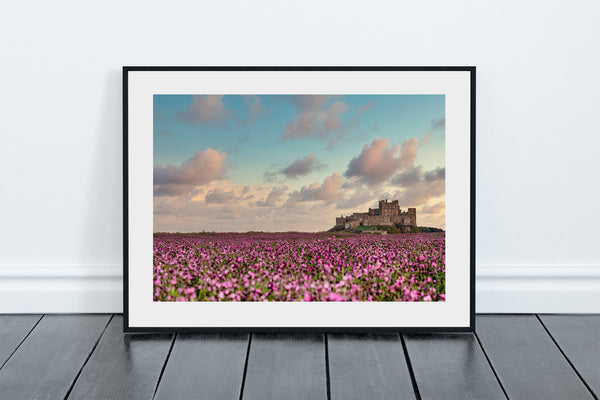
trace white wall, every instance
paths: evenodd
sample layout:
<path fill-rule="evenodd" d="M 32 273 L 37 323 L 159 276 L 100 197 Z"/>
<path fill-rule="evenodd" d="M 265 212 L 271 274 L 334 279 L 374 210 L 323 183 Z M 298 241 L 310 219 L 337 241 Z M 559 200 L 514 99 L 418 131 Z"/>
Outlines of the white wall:
<path fill-rule="evenodd" d="M 600 193 L 598 182 L 600 138 L 600 87 L 598 41 L 600 34 L 600 3 L 591 1 L 412 1 L 408 2 L 322 1 L 123 1 L 4 1 L 0 15 L 0 116 L 0 312 L 119 311 L 121 307 L 121 166 L 121 65 L 477 65 L 477 224 L 478 312 L 600 312 L 600 253 L 598 249 L 600 218 L 595 206 Z"/>

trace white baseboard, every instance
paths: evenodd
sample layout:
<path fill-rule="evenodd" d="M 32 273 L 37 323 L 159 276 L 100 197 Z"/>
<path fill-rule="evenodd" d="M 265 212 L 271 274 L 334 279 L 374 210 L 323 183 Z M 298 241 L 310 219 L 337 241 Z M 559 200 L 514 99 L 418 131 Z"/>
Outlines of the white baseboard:
<path fill-rule="evenodd" d="M 122 272 L 122 267 L 64 267 L 42 266 L 37 267 L 21 266 L 13 267 L 0 267 L 0 313 L 121 313 L 123 309 Z"/>
<path fill-rule="evenodd" d="M 486 267 L 477 268 L 476 295 L 476 312 L 481 313 L 600 313 L 600 267 Z M 60 267 L 44 266 L 32 267 L 17 266 L 13 267 L 0 267 L 0 313 L 122 313 L 122 266 L 99 267 Z"/>
<path fill-rule="evenodd" d="M 476 312 L 481 313 L 600 313 L 600 267 L 572 267 L 568 266 L 556 267 L 485 267 L 479 266 L 476 272 Z"/>

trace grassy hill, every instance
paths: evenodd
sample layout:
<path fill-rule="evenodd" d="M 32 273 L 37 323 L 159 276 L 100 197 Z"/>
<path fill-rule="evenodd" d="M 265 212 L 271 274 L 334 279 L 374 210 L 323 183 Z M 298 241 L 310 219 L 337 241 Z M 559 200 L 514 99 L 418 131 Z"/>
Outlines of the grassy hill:
<path fill-rule="evenodd" d="M 396 234 L 401 232 L 393 225 L 373 225 L 371 226 L 360 226 L 352 228 L 354 230 L 362 231 L 377 230 L 382 231 L 386 231 L 390 234 Z M 444 230 L 439 228 L 431 227 L 417 227 L 413 233 L 423 233 L 444 232 Z M 329 230 L 328 232 L 338 232 L 347 230 L 341 225 L 337 225 Z"/>

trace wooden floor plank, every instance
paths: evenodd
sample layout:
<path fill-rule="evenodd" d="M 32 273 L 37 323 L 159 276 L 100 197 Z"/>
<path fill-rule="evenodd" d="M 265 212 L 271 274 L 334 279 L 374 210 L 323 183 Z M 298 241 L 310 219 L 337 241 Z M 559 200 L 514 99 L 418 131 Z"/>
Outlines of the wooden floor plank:
<path fill-rule="evenodd" d="M 172 343 L 173 334 L 150 334 L 144 335 L 123 333 L 123 317 L 119 315 L 114 317 L 107 328 L 98 345 L 82 371 L 68 399 L 72 400 L 99 399 L 126 399 L 131 400 L 152 398 Z"/>
<path fill-rule="evenodd" d="M 0 371 L 0 398 L 13 400 L 26 399 L 47 400 L 63 399 L 70 388 L 75 378 L 88 358 L 110 319 L 110 315 L 45 315 L 23 343 Z"/>
<path fill-rule="evenodd" d="M 410 373 L 404 358 L 404 353 L 400 337 L 397 333 L 383 333 L 379 334 L 328 334 L 328 352 L 331 400 L 358 399 L 415 399 Z"/>
<path fill-rule="evenodd" d="M 477 316 L 476 331 L 482 345 L 507 394 L 510 399 L 546 400 L 555 399 L 594 399 L 587 389 L 553 342 L 542 325 L 534 315 L 492 316 Z"/>
<path fill-rule="evenodd" d="M 14 351 L 28 334 L 35 325 L 40 319 L 42 315 L 0 315 L 0 367 L 5 363 Z"/>
<path fill-rule="evenodd" d="M 303 400 L 307 399 L 316 400 L 327 400 L 327 391 L 324 334 L 253 334 L 247 368 L 243 399 L 248 400 L 267 400 L 272 399 Z"/>
<path fill-rule="evenodd" d="M 590 390 L 600 399 L 600 315 L 540 315 L 539 317 L 561 349 L 587 384 Z"/>
<path fill-rule="evenodd" d="M 156 394 L 155 400 L 174 400 L 203 399 L 207 400 L 224 399 L 238 400 L 240 396 L 249 339 L 249 334 L 178 334 Z"/>
<path fill-rule="evenodd" d="M 422 400 L 433 399 L 471 399 L 475 400 L 494 399 L 506 399 L 501 387 L 496 378 L 474 334 L 406 334 L 404 338 L 413 371 Z"/>

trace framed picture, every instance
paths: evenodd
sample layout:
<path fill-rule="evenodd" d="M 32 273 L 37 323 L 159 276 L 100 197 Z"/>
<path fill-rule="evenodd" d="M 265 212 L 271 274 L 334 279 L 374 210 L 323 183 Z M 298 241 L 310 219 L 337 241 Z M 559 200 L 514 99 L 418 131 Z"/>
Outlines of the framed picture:
<path fill-rule="evenodd" d="M 474 328 L 475 126 L 475 67 L 123 67 L 124 181 L 124 331 L 274 331 L 278 330 L 349 331 L 401 330 L 406 331 L 469 331 Z"/>

